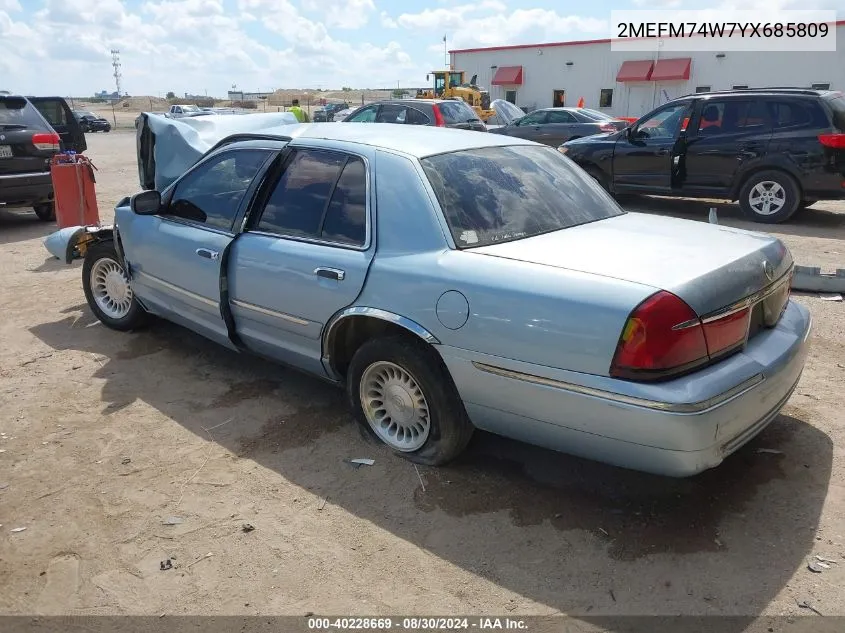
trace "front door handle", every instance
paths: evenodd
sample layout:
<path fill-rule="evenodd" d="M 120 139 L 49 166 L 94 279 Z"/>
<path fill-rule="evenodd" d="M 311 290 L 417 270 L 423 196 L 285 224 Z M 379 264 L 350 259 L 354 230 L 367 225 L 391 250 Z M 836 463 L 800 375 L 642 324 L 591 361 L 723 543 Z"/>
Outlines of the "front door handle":
<path fill-rule="evenodd" d="M 314 274 L 320 277 L 341 281 L 345 278 L 345 271 L 339 269 L 324 267 L 319 267 L 314 270 Z"/>
<path fill-rule="evenodd" d="M 204 258 L 212 260 L 217 260 L 219 257 L 219 252 L 204 248 L 200 248 L 196 250 L 196 254 Z"/>

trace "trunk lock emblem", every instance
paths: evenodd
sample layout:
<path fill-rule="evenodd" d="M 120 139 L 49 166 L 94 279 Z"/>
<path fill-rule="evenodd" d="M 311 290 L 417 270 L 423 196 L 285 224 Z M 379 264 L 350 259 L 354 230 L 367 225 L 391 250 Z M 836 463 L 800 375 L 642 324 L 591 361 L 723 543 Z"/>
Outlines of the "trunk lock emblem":
<path fill-rule="evenodd" d="M 763 264 L 764 273 L 769 281 L 772 281 L 774 277 L 774 270 L 772 266 L 768 261 L 764 261 Z"/>

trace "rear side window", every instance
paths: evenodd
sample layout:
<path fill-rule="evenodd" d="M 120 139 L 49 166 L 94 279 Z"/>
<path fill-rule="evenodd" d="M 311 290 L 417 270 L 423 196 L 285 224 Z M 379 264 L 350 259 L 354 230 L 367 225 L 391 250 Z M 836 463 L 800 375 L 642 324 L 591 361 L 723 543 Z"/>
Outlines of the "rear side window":
<path fill-rule="evenodd" d="M 68 124 L 66 111 L 61 101 L 54 99 L 42 99 L 36 101 L 36 106 L 47 121 L 54 126 L 63 126 Z"/>
<path fill-rule="evenodd" d="M 6 97 L 0 96 L 0 126 L 5 125 L 9 125 L 44 128 L 45 127 L 35 108 L 26 99 L 17 97 Z"/>
<path fill-rule="evenodd" d="M 257 225 L 257 230 L 288 236 L 325 240 L 342 244 L 361 246 L 365 243 L 366 221 L 366 174 L 363 160 L 342 153 L 322 150 L 300 149 L 295 154 L 270 195 Z"/>
<path fill-rule="evenodd" d="M 407 111 L 406 120 L 406 124 L 417 125 L 428 125 L 432 122 L 429 116 L 417 109 L 408 107 Z"/>
<path fill-rule="evenodd" d="M 380 108 L 375 122 L 384 123 L 390 123 L 401 124 L 405 123 L 406 117 L 406 109 L 404 106 L 393 104 L 383 104 Z"/>
<path fill-rule="evenodd" d="M 478 119 L 477 114 L 464 101 L 446 101 L 439 104 L 439 108 L 447 124 L 451 124 L 464 123 Z"/>
<path fill-rule="evenodd" d="M 809 125 L 813 122 L 813 117 L 812 113 L 805 103 L 794 101 L 787 102 L 773 101 L 769 105 L 775 129 L 789 128 Z"/>
<path fill-rule="evenodd" d="M 622 209 L 592 178 L 553 148 L 530 146 L 510 146 L 473 149 L 438 155 L 420 161 L 439 202 L 456 244 L 460 248 L 470 248 L 515 240 L 623 214 Z"/>
<path fill-rule="evenodd" d="M 845 133 L 845 95 L 832 98 L 826 101 L 832 112 L 834 126 Z"/>

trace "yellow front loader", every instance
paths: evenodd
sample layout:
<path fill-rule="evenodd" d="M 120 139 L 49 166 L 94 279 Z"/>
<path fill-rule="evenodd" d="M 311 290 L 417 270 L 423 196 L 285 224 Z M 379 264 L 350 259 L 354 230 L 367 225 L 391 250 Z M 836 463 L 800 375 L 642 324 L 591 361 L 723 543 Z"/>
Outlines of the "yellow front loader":
<path fill-rule="evenodd" d="M 466 83 L 464 71 L 443 70 L 439 71 L 432 71 L 427 77 L 428 81 L 434 76 L 434 89 L 422 90 L 418 91 L 416 97 L 423 99 L 460 99 L 466 102 L 476 113 L 481 120 L 486 122 L 490 118 L 496 115 L 496 111 L 490 108 L 490 96 L 488 91 L 476 85 L 477 75 L 473 76 L 469 83 Z"/>

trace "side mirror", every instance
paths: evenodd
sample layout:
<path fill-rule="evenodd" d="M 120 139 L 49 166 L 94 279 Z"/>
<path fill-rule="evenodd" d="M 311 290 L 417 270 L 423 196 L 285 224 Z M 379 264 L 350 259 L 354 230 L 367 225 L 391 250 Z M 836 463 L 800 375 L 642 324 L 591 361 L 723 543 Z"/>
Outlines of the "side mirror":
<path fill-rule="evenodd" d="M 161 208 L 161 194 L 155 190 L 150 190 L 134 194 L 130 199 L 130 207 L 135 214 L 140 215 L 155 215 L 159 213 Z"/>

